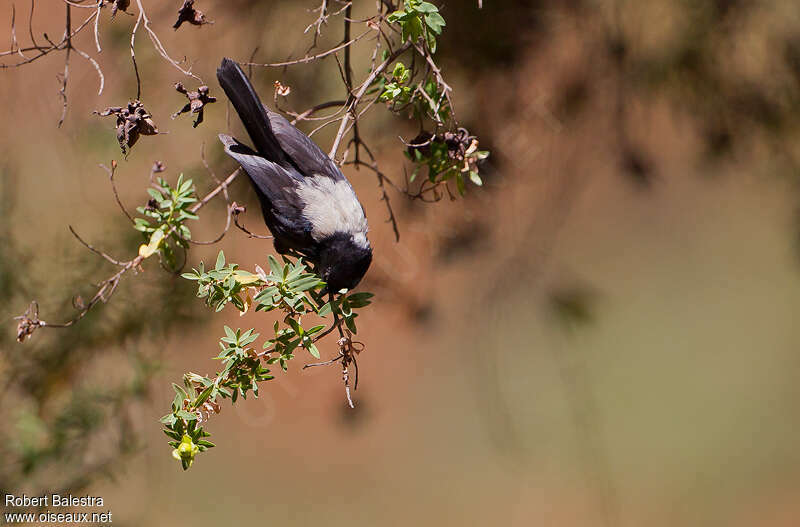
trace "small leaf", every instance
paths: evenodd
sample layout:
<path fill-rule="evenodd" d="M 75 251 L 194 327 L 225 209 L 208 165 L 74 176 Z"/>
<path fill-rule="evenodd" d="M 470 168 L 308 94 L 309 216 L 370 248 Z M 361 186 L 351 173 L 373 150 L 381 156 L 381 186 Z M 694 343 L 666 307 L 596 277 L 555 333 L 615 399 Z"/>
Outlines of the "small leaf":
<path fill-rule="evenodd" d="M 158 251 L 160 245 L 164 238 L 164 231 L 161 229 L 157 229 L 151 234 L 150 240 L 148 244 L 142 244 L 139 249 L 139 255 L 144 258 L 148 258 L 153 254 Z"/>
<path fill-rule="evenodd" d="M 261 280 L 258 276 L 246 271 L 238 270 L 234 274 L 234 279 L 239 283 L 245 285 L 252 284 Z"/>
<path fill-rule="evenodd" d="M 283 277 L 283 270 L 279 263 L 272 255 L 268 255 L 268 261 L 271 271 L 272 275 L 276 277 Z"/>
<path fill-rule="evenodd" d="M 290 286 L 293 291 L 299 292 L 303 292 L 307 290 L 311 289 L 317 286 L 321 281 L 315 276 L 311 275 L 306 277 L 301 278 L 291 283 Z"/>
<path fill-rule="evenodd" d="M 179 417 L 187 421 L 194 421 L 197 419 L 197 415 L 193 413 L 184 410 L 180 410 L 175 414 Z"/>
<path fill-rule="evenodd" d="M 360 293 L 355 293 L 347 297 L 347 300 L 351 307 L 356 308 L 363 307 L 370 304 L 370 299 L 375 295 L 368 292 L 358 292 Z"/>
<path fill-rule="evenodd" d="M 428 14 L 425 18 L 426 25 L 436 34 L 441 34 L 443 28 L 446 24 L 444 18 L 437 12 L 433 12 L 435 13 Z"/>
<path fill-rule="evenodd" d="M 318 313 L 320 317 L 325 317 L 332 313 L 332 307 L 330 302 L 325 303 L 320 309 Z"/>
<path fill-rule="evenodd" d="M 200 406 L 207 401 L 214 387 L 213 383 L 207 387 L 199 394 L 197 398 L 194 402 L 194 407 L 196 408 Z"/>
<path fill-rule="evenodd" d="M 353 316 L 345 318 L 345 323 L 347 327 L 353 334 L 357 334 L 357 329 L 354 322 L 354 318 L 356 317 L 355 313 Z"/>
<path fill-rule="evenodd" d="M 421 13 L 434 13 L 438 14 L 438 10 L 437 6 L 429 2 L 422 1 L 419 5 L 416 6 L 415 10 Z"/>
<path fill-rule="evenodd" d="M 306 331 L 306 335 L 311 335 L 320 331 L 325 328 L 325 325 L 318 325 L 311 328 Z"/>

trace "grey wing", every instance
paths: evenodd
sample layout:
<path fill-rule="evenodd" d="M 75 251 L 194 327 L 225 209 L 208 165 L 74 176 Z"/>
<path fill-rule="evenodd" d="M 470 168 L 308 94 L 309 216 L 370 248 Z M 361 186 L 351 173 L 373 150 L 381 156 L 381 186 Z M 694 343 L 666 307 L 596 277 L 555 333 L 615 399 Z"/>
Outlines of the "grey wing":
<path fill-rule="evenodd" d="M 294 126 L 284 117 L 280 114 L 270 110 L 265 106 L 272 130 L 284 152 L 292 159 L 294 163 L 305 176 L 314 176 L 321 175 L 337 180 L 345 179 L 343 175 L 336 165 L 318 146 L 314 141 Z"/>
<path fill-rule="evenodd" d="M 268 226 L 275 236 L 290 239 L 297 250 L 310 241 L 311 225 L 303 214 L 303 203 L 295 191 L 304 178 L 292 168 L 285 168 L 266 159 L 231 136 L 220 133 L 219 137 L 225 148 L 225 152 L 237 161 L 247 173 L 257 192 Z"/>

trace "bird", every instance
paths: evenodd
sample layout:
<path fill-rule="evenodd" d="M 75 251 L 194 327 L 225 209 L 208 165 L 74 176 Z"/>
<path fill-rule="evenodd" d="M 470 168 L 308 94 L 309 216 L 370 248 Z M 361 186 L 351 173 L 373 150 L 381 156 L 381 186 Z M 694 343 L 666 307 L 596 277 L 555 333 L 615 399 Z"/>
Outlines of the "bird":
<path fill-rule="evenodd" d="M 249 79 L 235 61 L 225 57 L 217 70 L 217 79 L 243 124 L 253 144 L 252 148 L 226 134 L 218 135 L 226 153 L 239 163 L 247 174 L 258 197 L 266 224 L 273 236 L 275 249 L 279 254 L 299 255 L 314 265 L 315 270 L 326 284 L 324 292 L 334 293 L 355 288 L 366 273 L 372 261 L 372 248 L 367 237 L 368 223 L 364 209 L 350 183 L 333 160 L 321 151 L 318 145 L 281 115 L 263 105 Z"/>

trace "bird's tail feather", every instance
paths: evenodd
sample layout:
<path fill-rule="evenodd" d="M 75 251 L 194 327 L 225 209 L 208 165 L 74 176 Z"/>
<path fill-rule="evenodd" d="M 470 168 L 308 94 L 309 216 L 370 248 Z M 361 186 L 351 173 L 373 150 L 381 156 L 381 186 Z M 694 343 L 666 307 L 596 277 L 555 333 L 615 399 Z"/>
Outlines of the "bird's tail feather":
<path fill-rule="evenodd" d="M 219 82 L 240 118 L 246 129 L 257 151 L 266 158 L 279 163 L 285 160 L 285 155 L 273 133 L 269 118 L 264 107 L 249 80 L 237 63 L 229 58 L 224 58 L 217 70 L 217 77 Z"/>

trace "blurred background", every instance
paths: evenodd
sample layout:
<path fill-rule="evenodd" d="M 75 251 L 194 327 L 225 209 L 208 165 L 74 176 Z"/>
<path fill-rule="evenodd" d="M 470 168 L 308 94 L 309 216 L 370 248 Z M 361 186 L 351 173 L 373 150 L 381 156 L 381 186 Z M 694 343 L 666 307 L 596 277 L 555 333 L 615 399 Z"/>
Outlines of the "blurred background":
<path fill-rule="evenodd" d="M 395 242 L 374 173 L 346 169 L 368 213 L 376 261 L 360 288 L 377 295 L 360 320 L 360 378 L 355 411 L 346 407 L 338 366 L 301 371 L 297 363 L 262 388 L 260 398 L 225 407 L 208 425 L 218 447 L 199 457 L 188 473 L 173 459 L 157 421 L 173 399 L 170 384 L 188 370 L 211 373 L 223 325 L 269 329 L 273 319 L 261 314 L 211 316 L 194 297 L 194 286 L 148 261 L 140 275 L 125 277 L 114 297 L 69 329 L 42 329 L 23 344 L 15 343 L 15 317 L 36 298 L 44 321 L 71 319 L 73 295 L 91 296 L 93 284 L 113 274 L 114 267 L 83 248 L 68 231 L 69 224 L 89 242 L 124 259 L 132 258 L 141 239 L 116 206 L 107 175 L 98 165 L 116 159 L 120 199 L 131 209 L 145 203 L 150 166 L 160 159 L 171 182 L 181 173 L 193 178 L 201 194 L 215 186 L 200 157 L 221 177 L 235 169 L 215 139 L 219 131 L 243 132 L 221 97 L 195 130 L 188 115 L 169 119 L 186 102 L 171 83 L 195 85 L 159 57 L 141 29 L 135 45 L 145 104 L 164 135 L 141 138 L 125 160 L 115 139 L 114 120 L 90 113 L 136 97 L 136 81 L 128 58 L 133 16 L 103 13 L 100 26 L 102 54 L 95 53 L 92 33 L 82 33 L 74 45 L 96 57 L 107 78 L 100 97 L 94 68 L 76 56 L 71 59 L 66 120 L 58 129 L 63 53 L 0 72 L 0 281 L 3 333 L 0 351 L 0 490 L 17 494 L 61 491 L 102 496 L 117 525 L 319 525 L 793 526 L 800 524 L 800 383 L 798 176 L 800 172 L 800 4 L 789 0 L 615 1 L 488 0 L 449 2 L 441 7 L 447 24 L 437 52 L 460 120 L 493 154 L 483 169 L 485 187 L 470 187 L 466 198 L 427 204 L 390 193 L 402 236 Z M 222 55 L 271 63 L 303 55 L 312 38 L 302 33 L 319 1 L 197 2 L 214 24 L 171 30 L 179 2 L 146 2 L 153 27 L 172 56 L 188 56 L 215 96 L 222 96 L 213 74 Z M 275 80 L 293 88 L 286 104 L 296 111 L 343 94 L 336 64 L 328 61 L 285 69 L 253 69 L 253 80 L 268 101 Z M 402 183 L 404 160 L 399 136 L 414 137 L 415 125 L 376 107 L 361 129 L 388 176 Z M 233 229 L 217 246 L 191 249 L 188 265 L 211 261 L 219 249 L 246 268 L 263 265 L 273 246 Z M 34 33 L 63 34 L 64 5 L 56 0 L 36 4 Z M 193 232 L 198 239 L 213 239 L 225 223 L 224 201 L 206 206 Z M 241 177 L 231 188 L 232 199 L 250 206 L 242 221 L 253 231 L 264 232 L 254 196 Z M 0 4 L 0 43 L 11 40 L 12 1 Z M 16 39 L 25 42 L 30 4 L 16 1 Z M 320 50 L 341 40 L 340 26 L 324 26 Z M 355 72 L 367 72 L 371 45 L 353 54 Z M 375 2 L 355 2 L 354 19 L 371 15 Z M 325 129 L 314 137 L 327 152 L 334 132 Z M 328 358 L 335 353 L 332 342 L 321 346 Z"/>

